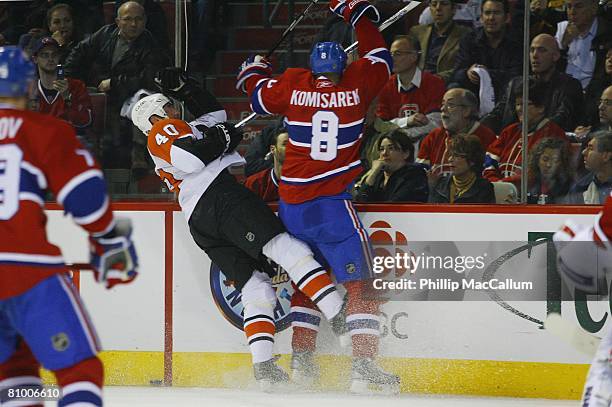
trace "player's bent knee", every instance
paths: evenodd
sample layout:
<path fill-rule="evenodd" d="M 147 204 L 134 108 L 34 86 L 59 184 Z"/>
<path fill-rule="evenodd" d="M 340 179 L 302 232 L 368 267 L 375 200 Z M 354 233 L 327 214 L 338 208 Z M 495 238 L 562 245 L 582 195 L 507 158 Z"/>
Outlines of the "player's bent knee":
<path fill-rule="evenodd" d="M 255 271 L 242 289 L 242 302 L 245 307 L 252 306 L 264 307 L 272 309 L 276 306 L 276 295 L 274 289 L 272 288 L 271 281 L 268 275 L 262 272 Z"/>
<path fill-rule="evenodd" d="M 276 236 L 267 243 L 262 249 L 264 255 L 283 267 L 287 271 L 291 270 L 306 258 L 311 259 L 315 257 L 308 245 L 285 232 Z"/>

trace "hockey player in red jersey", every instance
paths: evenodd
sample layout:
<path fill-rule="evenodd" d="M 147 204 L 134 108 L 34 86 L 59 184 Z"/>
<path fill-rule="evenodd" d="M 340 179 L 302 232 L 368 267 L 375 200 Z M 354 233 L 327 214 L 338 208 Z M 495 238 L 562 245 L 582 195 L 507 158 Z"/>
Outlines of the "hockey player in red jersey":
<path fill-rule="evenodd" d="M 144 98 L 135 104 L 131 114 L 134 124 L 147 135 L 147 145 L 158 174 L 171 190 L 178 192 L 178 199 L 194 240 L 220 268 L 227 278 L 242 295 L 244 329 L 252 356 L 255 377 L 262 389 L 267 390 L 288 380 L 288 375 L 274 362 L 273 351 L 275 329 L 274 310 L 277 304 L 276 294 L 271 284 L 270 275 L 275 273 L 267 262 L 265 256 L 282 266 L 301 290 L 316 303 L 334 326 L 342 322 L 338 316 L 342 306 L 342 300 L 329 276 L 317 261 L 308 246 L 288 234 L 280 221 L 260 198 L 237 181 L 227 170 L 229 166 L 244 163 L 244 159 L 234 150 L 242 138 L 242 134 L 230 124 L 224 122 L 226 113 L 212 95 L 181 79 L 172 96 L 185 100 L 187 109 L 199 118 L 189 123 L 178 119 L 179 115 L 167 97 L 158 93 Z M 184 98 L 186 92 L 193 97 Z"/>
<path fill-rule="evenodd" d="M 28 403 L 15 397 L 15 389 L 22 388 L 34 390 L 42 385 L 39 373 L 40 365 L 53 372 L 62 391 L 59 406 L 102 406 L 103 365 L 97 356 L 100 345 L 87 313 L 71 280 L 59 248 L 48 241 L 45 229 L 44 197 L 49 190 L 78 225 L 88 232 L 91 249 L 91 261 L 97 280 L 108 288 L 121 283 L 129 283 L 136 277 L 138 263 L 131 236 L 131 225 L 128 219 L 115 219 L 110 208 L 102 172 L 88 151 L 82 148 L 71 125 L 53 117 L 25 110 L 34 79 L 34 68 L 18 47 L 1 47 L 0 53 L 0 207 L 0 405 L 43 406 L 41 401 Z"/>
<path fill-rule="evenodd" d="M 581 227 L 569 221 L 553 237 L 558 253 L 557 263 L 560 274 L 572 291 L 576 288 L 588 293 L 603 294 L 607 295 L 612 273 L 612 193 L 607 199 L 602 212 L 598 216 L 593 226 L 587 227 Z M 601 341 L 591 365 L 585 384 L 581 406 L 588 407 L 609 407 L 612 402 L 612 329 L 608 328 L 607 332 Z"/>
<path fill-rule="evenodd" d="M 372 387 L 392 392 L 399 391 L 399 377 L 382 370 L 374 360 L 378 352 L 379 322 L 379 301 L 363 299 L 362 290 L 367 287 L 371 277 L 371 248 L 366 231 L 363 227 L 351 202 L 350 186 L 361 171 L 359 151 L 362 140 L 366 113 L 370 104 L 387 82 L 392 68 L 392 59 L 383 39 L 375 25 L 379 18 L 378 10 L 364 0 L 343 1 L 331 0 L 330 9 L 354 26 L 359 43 L 359 59 L 346 67 L 346 55 L 339 44 L 331 42 L 316 43 L 311 54 L 311 70 L 290 68 L 277 78 L 271 78 L 271 65 L 260 56 L 245 61 L 238 76 L 237 87 L 247 91 L 254 112 L 261 114 L 280 114 L 286 117 L 285 123 L 289 136 L 279 189 L 280 199 L 279 214 L 290 233 L 309 244 L 319 260 L 331 269 L 338 283 L 343 283 L 348 293 L 347 316 L 346 320 L 353 346 L 353 356 L 351 390 L 355 392 L 369 392 Z M 320 315 L 309 301 L 303 301 L 294 314 L 300 324 L 294 323 L 293 360 L 294 374 L 314 372 L 312 354 Z M 306 347 L 299 339 L 307 332 L 311 339 Z M 298 292 L 291 301 L 294 306 L 300 296 Z M 302 327 L 306 330 L 298 334 Z"/>

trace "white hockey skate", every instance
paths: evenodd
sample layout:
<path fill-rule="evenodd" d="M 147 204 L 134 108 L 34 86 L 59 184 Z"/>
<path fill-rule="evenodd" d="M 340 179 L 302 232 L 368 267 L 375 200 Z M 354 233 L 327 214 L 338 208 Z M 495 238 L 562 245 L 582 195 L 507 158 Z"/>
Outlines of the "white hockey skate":
<path fill-rule="evenodd" d="M 373 360 L 369 358 L 354 358 L 352 364 L 352 370 L 350 392 L 356 394 L 377 394 L 394 395 L 399 394 L 400 386 L 400 379 L 397 375 L 386 372 Z"/>
<path fill-rule="evenodd" d="M 300 389 L 309 390 L 313 388 L 319 377 L 319 367 L 314 358 L 314 352 L 310 351 L 305 351 L 301 352 L 295 352 L 292 354 L 291 367 L 291 376 L 293 384 Z"/>
<path fill-rule="evenodd" d="M 261 390 L 265 392 L 271 392 L 285 390 L 289 384 L 289 376 L 283 369 L 276 364 L 278 357 L 271 358 L 273 359 L 254 364 L 254 376 Z"/>

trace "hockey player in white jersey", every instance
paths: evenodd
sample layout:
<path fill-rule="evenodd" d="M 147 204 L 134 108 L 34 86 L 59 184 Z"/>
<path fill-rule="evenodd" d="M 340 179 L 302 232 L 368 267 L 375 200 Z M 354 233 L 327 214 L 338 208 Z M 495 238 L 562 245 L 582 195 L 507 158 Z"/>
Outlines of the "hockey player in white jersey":
<path fill-rule="evenodd" d="M 561 230 L 555 233 L 553 237 L 558 253 L 557 261 L 559 272 L 572 292 L 577 289 L 594 294 L 608 294 L 608 289 L 612 275 L 612 195 L 607 198 L 603 211 L 598 216 L 593 226 L 587 227 L 580 227 L 568 221 Z M 583 393 L 581 407 L 609 407 L 612 403 L 612 327 L 609 327 L 598 348 L 590 368 Z"/>

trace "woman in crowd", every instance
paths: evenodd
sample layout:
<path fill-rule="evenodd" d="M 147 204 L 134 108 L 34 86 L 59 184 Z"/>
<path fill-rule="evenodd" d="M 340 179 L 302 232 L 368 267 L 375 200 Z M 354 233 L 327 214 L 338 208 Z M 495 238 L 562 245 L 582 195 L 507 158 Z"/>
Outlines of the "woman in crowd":
<path fill-rule="evenodd" d="M 478 137 L 473 135 L 458 135 L 449 142 L 449 159 L 451 166 L 451 173 L 440 178 L 430 193 L 430 202 L 435 203 L 495 203 L 495 197 L 493 184 L 481 176 L 485 157 L 485 152 Z"/>
<path fill-rule="evenodd" d="M 536 145 L 529 158 L 528 177 L 528 203 L 538 203 L 542 204 L 553 203 L 566 203 L 568 198 L 567 195 L 572 182 L 571 167 L 569 163 L 569 151 L 567 143 L 561 139 L 551 138 L 544 138 Z"/>
<path fill-rule="evenodd" d="M 46 22 L 48 31 L 53 39 L 57 41 L 60 46 L 60 63 L 63 63 L 72 48 L 79 42 L 80 38 L 75 29 L 72 7 L 67 4 L 60 3 L 54 6 L 47 11 Z"/>
<path fill-rule="evenodd" d="M 379 155 L 377 160 L 372 161 L 370 170 L 365 173 L 355 187 L 353 192 L 354 200 L 361 202 L 427 202 L 428 190 L 426 173 L 423 167 L 414 163 L 414 146 L 407 136 L 400 131 L 396 130 L 380 137 L 375 145 Z"/>

